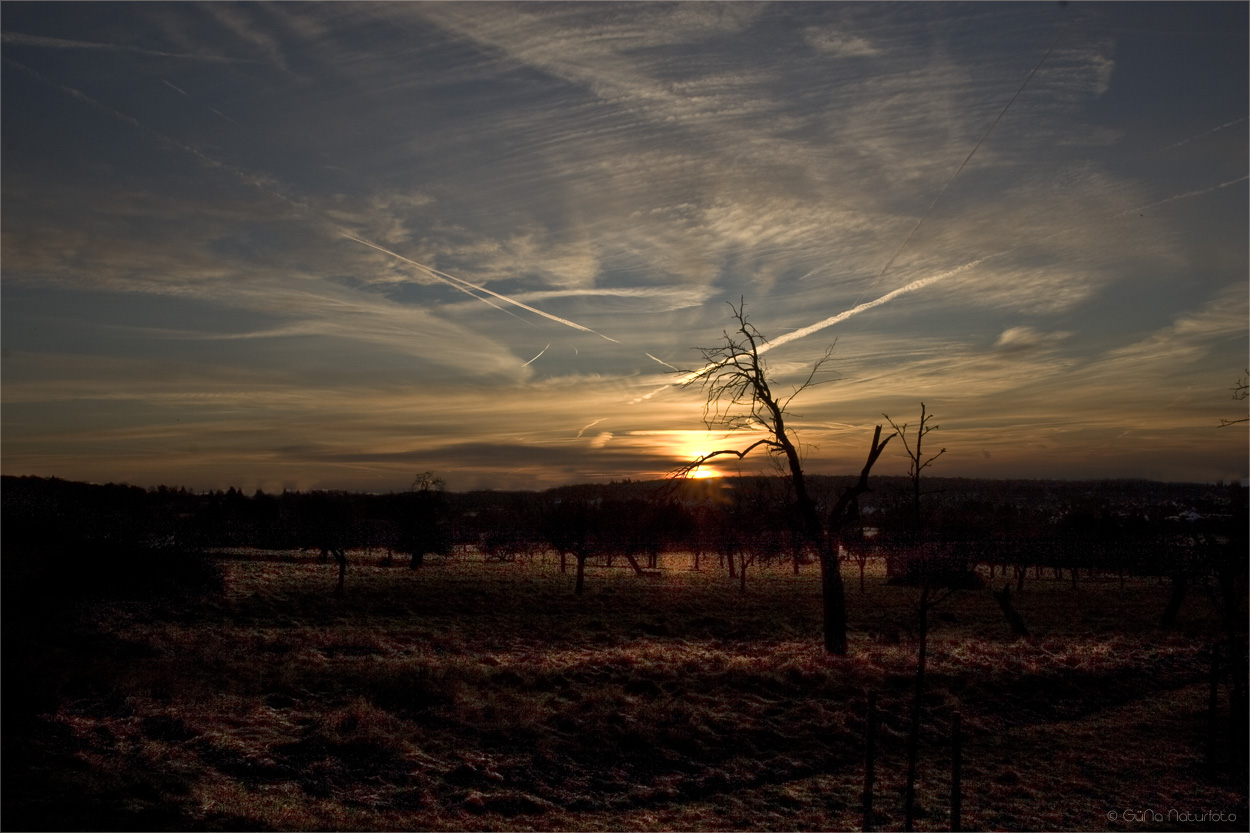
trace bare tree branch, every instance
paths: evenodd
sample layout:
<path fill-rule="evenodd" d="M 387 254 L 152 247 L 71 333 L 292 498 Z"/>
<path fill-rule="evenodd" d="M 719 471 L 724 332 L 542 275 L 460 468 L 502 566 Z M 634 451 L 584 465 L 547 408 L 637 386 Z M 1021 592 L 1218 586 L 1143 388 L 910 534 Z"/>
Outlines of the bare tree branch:
<path fill-rule="evenodd" d="M 909 424 L 905 423 L 900 427 L 887 415 L 883 414 L 900 437 L 904 445 L 905 451 L 911 462 L 908 475 L 914 479 L 919 478 L 921 472 L 933 464 L 947 450 L 943 447 L 938 453 L 927 459 L 923 459 L 921 448 L 924 437 L 932 431 L 938 430 L 941 426 L 931 426 L 927 424 L 934 416 L 925 414 L 925 405 L 922 401 L 922 413 L 920 423 L 916 433 L 915 446 L 914 451 L 908 441 L 906 430 Z"/>
<path fill-rule="evenodd" d="M 691 461 L 684 463 L 673 470 L 672 477 L 685 477 L 715 457 L 732 455 L 741 460 L 756 448 L 765 445 L 773 449 L 779 448 L 778 444 L 770 438 L 765 438 L 755 442 L 743 450 L 727 449 L 711 452 Z"/>
<path fill-rule="evenodd" d="M 787 409 L 791 401 L 800 393 L 810 387 L 824 383 L 815 381 L 815 378 L 825 364 L 831 359 L 837 341 L 830 345 L 825 351 L 821 358 L 814 363 L 810 372 L 807 378 L 801 385 L 797 386 L 791 394 L 785 400 L 782 404 L 783 411 Z"/>
<path fill-rule="evenodd" d="M 1242 401 L 1250 397 L 1250 369 L 1247 369 L 1244 374 L 1231 389 L 1233 393 L 1232 399 L 1236 401 Z M 1236 419 L 1220 419 L 1220 427 L 1225 427 L 1236 424 L 1250 422 L 1250 417 L 1244 417 Z"/>
<path fill-rule="evenodd" d="M 841 496 L 830 513 L 830 524 L 831 532 L 837 533 L 850 519 L 849 511 L 857 502 L 859 495 L 869 491 L 868 480 L 869 474 L 873 466 L 884 450 L 889 441 L 895 436 L 897 432 L 892 434 L 881 440 L 882 426 L 878 425 L 875 429 L 874 435 L 868 456 L 857 482 L 845 491 Z"/>

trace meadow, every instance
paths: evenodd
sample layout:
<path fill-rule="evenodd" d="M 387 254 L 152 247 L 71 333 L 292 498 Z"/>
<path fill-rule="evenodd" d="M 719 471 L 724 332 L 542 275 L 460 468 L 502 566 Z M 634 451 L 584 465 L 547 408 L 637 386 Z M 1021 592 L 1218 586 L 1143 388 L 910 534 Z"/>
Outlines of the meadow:
<path fill-rule="evenodd" d="M 862 592 L 855 567 L 846 567 L 852 645 L 846 658 L 821 652 L 818 566 L 753 565 L 746 594 L 709 558 L 697 572 L 682 554 L 665 554 L 660 570 L 644 575 L 592 563 L 581 598 L 553 555 L 495 562 L 463 549 L 412 572 L 373 553 L 353 552 L 345 595 L 334 597 L 335 568 L 307 552 L 236 549 L 213 554 L 223 579 L 219 593 L 83 604 L 61 634 L 32 635 L 50 704 L 27 726 L 6 732 L 4 822 L 6 829 L 555 830 L 799 830 L 860 829 L 867 696 L 875 691 L 880 715 L 875 792 L 876 829 L 901 829 L 905 746 L 915 673 L 917 589 L 888 585 L 881 564 L 870 563 Z M 972 830 L 1245 830 L 1248 809 L 1244 773 L 1206 771 L 1208 644 L 1219 623 L 1203 594 L 1190 594 L 1173 629 L 1157 625 L 1170 590 L 1156 578 L 1084 577 L 1076 588 L 1046 572 L 1014 597 L 1034 638 L 1015 639 L 988 590 L 958 591 L 932 615 L 921 740 L 916 829 L 949 829 L 950 716 L 959 711 L 963 728 L 963 827 Z"/>

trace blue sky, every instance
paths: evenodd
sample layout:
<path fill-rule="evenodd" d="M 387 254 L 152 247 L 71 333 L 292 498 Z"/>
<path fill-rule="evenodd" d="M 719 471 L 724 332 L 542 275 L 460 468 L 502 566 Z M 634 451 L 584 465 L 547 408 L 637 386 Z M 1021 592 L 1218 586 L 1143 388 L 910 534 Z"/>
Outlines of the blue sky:
<path fill-rule="evenodd" d="M 777 344 L 766 356 L 783 391 L 832 343 L 831 376 L 795 401 L 793 421 L 813 473 L 855 471 L 882 413 L 913 424 L 924 401 L 948 450 L 933 474 L 997 477 L 1235 479 L 1247 476 L 1247 431 L 1218 424 L 1246 413 L 1230 392 L 1248 363 L 1247 3 L 247 3 L 3 3 L 1 396 L 4 473 L 191 487 L 401 489 L 429 469 L 455 488 L 543 488 L 560 483 L 661 476 L 684 458 L 727 444 L 704 429 L 699 392 L 671 384 L 731 322 L 728 303 L 744 299 L 752 322 Z M 902 453 L 881 460 L 879 473 L 905 472 Z"/>

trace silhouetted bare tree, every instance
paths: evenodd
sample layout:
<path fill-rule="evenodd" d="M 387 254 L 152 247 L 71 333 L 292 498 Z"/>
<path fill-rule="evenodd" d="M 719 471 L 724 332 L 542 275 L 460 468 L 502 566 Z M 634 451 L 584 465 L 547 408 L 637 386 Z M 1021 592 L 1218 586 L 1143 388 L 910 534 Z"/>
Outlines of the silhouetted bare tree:
<path fill-rule="evenodd" d="M 742 449 L 724 449 L 710 452 L 677 468 L 675 476 L 685 476 L 716 457 L 733 456 L 739 459 L 762 447 L 778 459 L 779 468 L 788 471 L 803 533 L 820 552 L 824 614 L 824 641 L 827 652 L 843 656 L 846 652 L 846 614 L 845 591 L 840 572 L 837 544 L 833 537 L 844 524 L 860 493 L 866 491 L 869 471 L 893 435 L 881 440 L 881 426 L 877 426 L 867 460 L 858 482 L 845 492 L 824 523 L 817 505 L 807 489 L 799 450 L 791 428 L 786 425 L 790 404 L 799 393 L 817 383 L 817 376 L 832 355 L 832 346 L 815 362 L 805 381 L 783 397 L 773 391 L 768 368 L 761 355 L 768 341 L 747 318 L 744 301 L 736 307 L 730 304 L 737 327 L 733 332 L 723 331 L 723 342 L 713 347 L 698 348 L 705 364 L 700 370 L 688 372 L 684 387 L 699 385 L 705 395 L 704 422 L 709 429 L 715 426 L 731 431 L 745 429 L 762 432 L 763 436 Z"/>
<path fill-rule="evenodd" d="M 888 415 L 882 414 L 899 435 L 910 462 L 909 473 L 912 483 L 913 506 L 909 537 L 915 550 L 908 566 L 919 563 L 921 591 L 917 609 L 919 641 L 913 698 L 907 748 L 908 764 L 905 785 L 905 809 L 904 830 L 912 831 L 915 807 L 915 791 L 921 711 L 927 656 L 927 637 L 930 611 L 948 597 L 954 590 L 949 588 L 942 595 L 935 597 L 932 590 L 934 575 L 923 548 L 921 502 L 921 473 L 946 452 L 945 448 L 926 459 L 923 450 L 923 439 L 939 426 L 929 426 L 932 415 L 928 415 L 922 401 L 920 422 L 916 426 L 914 439 L 909 441 L 906 432 L 909 424 L 897 425 Z M 937 568 L 945 579 L 948 564 L 944 563 Z"/>
<path fill-rule="evenodd" d="M 542 523 L 545 536 L 553 549 L 562 554 L 570 554 L 576 559 L 577 565 L 574 594 L 579 596 L 583 594 L 585 581 L 585 563 L 590 556 L 605 549 L 605 515 L 601 501 L 590 495 L 582 493 L 570 493 L 552 500 L 544 509 Z"/>
<path fill-rule="evenodd" d="M 325 491 L 313 491 L 300 496 L 298 505 L 301 518 L 302 534 L 307 543 L 320 550 L 323 563 L 331 555 L 338 566 L 338 578 L 334 592 L 337 597 L 345 594 L 345 578 L 348 565 L 347 551 L 356 541 L 357 508 L 352 496 L 345 492 Z"/>
<path fill-rule="evenodd" d="M 921 489 L 920 485 L 922 472 L 933 464 L 947 450 L 943 447 L 938 453 L 926 459 L 923 455 L 922 446 L 924 437 L 941 426 L 929 426 L 933 416 L 926 414 L 926 405 L 921 401 L 921 418 L 916 430 L 914 441 L 914 448 L 906 433 L 909 424 L 897 425 L 888 415 L 882 414 L 900 438 L 910 462 L 908 474 L 912 482 L 913 502 L 912 534 L 914 540 L 918 540 L 921 524 Z"/>
<path fill-rule="evenodd" d="M 418 569 L 423 565 L 425 554 L 445 555 L 451 551 L 451 540 L 446 527 L 444 492 L 444 480 L 427 471 L 416 475 L 407 498 L 403 523 L 403 532 L 398 549 L 410 555 L 409 569 Z"/>

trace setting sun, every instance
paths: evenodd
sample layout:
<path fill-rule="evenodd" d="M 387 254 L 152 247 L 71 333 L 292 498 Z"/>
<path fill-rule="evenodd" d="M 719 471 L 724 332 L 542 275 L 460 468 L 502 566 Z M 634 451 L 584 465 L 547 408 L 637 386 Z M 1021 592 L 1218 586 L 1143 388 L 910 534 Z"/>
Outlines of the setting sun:
<path fill-rule="evenodd" d="M 674 430 L 666 431 L 645 432 L 657 436 L 657 444 L 664 448 L 666 455 L 674 458 L 674 467 L 689 464 L 706 456 L 717 450 L 735 447 L 735 440 L 721 432 L 711 432 L 704 430 Z M 732 456 L 718 457 L 716 462 L 706 463 L 686 473 L 685 477 L 691 479 L 704 479 L 728 476 L 733 472 L 724 470 L 725 463 L 735 461 Z"/>
<path fill-rule="evenodd" d="M 690 472 L 686 476 L 692 479 L 704 479 L 720 477 L 723 474 L 709 465 L 704 465 Z"/>

